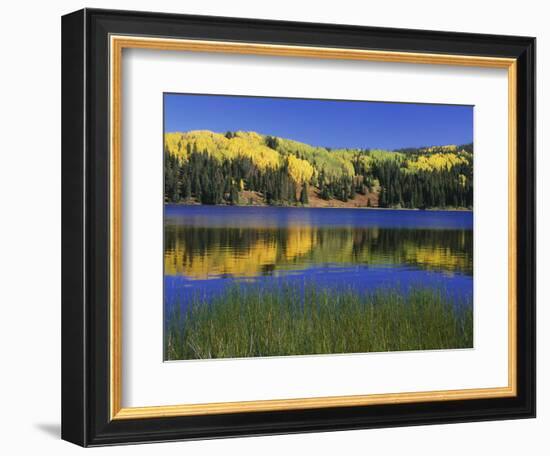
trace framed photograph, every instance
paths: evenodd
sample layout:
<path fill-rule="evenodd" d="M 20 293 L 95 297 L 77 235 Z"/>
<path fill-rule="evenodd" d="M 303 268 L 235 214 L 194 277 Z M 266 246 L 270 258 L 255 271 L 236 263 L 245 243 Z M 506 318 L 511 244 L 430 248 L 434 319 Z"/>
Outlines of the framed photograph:
<path fill-rule="evenodd" d="M 82 446 L 535 417 L 535 38 L 86 9 L 62 17 L 63 274 L 62 295 L 62 438 Z"/>

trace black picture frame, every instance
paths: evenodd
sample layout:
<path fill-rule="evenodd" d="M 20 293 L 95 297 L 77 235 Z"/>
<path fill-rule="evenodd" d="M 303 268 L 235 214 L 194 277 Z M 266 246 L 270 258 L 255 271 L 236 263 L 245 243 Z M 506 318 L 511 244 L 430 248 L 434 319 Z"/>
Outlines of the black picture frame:
<path fill-rule="evenodd" d="M 62 20 L 62 438 L 84 447 L 128 443 L 357 429 L 535 417 L 535 93 L 535 38 L 321 24 L 107 10 L 85 9 L 64 16 Z M 459 55 L 517 58 L 517 220 L 517 281 L 517 395 L 513 397 L 257 412 L 119 420 L 110 420 L 109 282 L 109 38 L 112 34 L 246 42 Z"/>

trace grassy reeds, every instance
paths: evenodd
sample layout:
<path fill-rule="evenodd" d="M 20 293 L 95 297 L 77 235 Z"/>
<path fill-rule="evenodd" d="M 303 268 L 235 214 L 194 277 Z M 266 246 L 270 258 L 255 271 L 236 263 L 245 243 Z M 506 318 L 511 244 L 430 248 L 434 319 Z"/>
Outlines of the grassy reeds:
<path fill-rule="evenodd" d="M 301 287 L 286 285 L 277 288 L 245 287 L 236 285 L 209 302 L 197 299 L 183 311 L 176 302 L 168 316 L 165 333 L 165 359 L 170 360 L 348 353 L 463 348 L 473 347 L 473 314 L 471 302 L 457 306 L 450 297 L 439 291 L 427 288 L 418 288 L 404 291 L 387 289 L 368 293 L 361 293 L 351 289 L 343 292 L 320 290 L 312 286 Z"/>

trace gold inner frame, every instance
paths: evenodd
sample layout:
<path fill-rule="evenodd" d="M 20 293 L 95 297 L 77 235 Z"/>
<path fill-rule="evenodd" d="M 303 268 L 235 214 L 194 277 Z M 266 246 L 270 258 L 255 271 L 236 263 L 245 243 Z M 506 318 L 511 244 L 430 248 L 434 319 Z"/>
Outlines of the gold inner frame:
<path fill-rule="evenodd" d="M 151 418 L 214 414 L 353 406 L 491 398 L 511 397 L 517 395 L 517 301 L 516 278 L 517 256 L 516 186 L 517 176 L 517 143 L 516 139 L 517 117 L 517 59 L 474 56 L 399 52 L 248 43 L 122 36 L 111 35 L 110 40 L 110 268 L 110 410 L 111 419 Z M 121 403 L 122 391 L 122 255 L 122 210 L 121 206 L 122 148 L 121 142 L 122 50 L 129 48 L 180 51 L 280 56 L 324 59 L 357 60 L 496 68 L 508 69 L 508 214 L 508 383 L 506 387 L 395 393 L 268 400 L 123 408 Z"/>

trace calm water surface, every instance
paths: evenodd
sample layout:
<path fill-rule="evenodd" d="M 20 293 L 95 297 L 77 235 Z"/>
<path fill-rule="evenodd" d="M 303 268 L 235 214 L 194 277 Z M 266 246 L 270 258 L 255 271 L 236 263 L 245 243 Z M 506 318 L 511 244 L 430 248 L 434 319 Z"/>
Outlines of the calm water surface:
<path fill-rule="evenodd" d="M 414 286 L 436 287 L 455 296 L 459 302 L 471 298 L 473 291 L 473 217 L 471 212 L 369 210 L 359 209 L 328 209 L 165 205 L 165 248 L 164 253 L 165 305 L 168 310 L 177 301 L 184 306 L 196 296 L 209 298 L 224 291 L 229 286 L 237 283 L 243 286 L 276 286 L 278 282 L 308 284 L 334 289 L 353 288 L 360 291 L 373 290 L 380 287 L 407 289 Z"/>

